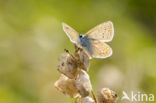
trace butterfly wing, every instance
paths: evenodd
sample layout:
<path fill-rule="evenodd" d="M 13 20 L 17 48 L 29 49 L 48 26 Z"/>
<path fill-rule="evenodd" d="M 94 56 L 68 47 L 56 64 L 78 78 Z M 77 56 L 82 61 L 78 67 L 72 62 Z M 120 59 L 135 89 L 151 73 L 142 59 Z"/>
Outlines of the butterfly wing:
<path fill-rule="evenodd" d="M 111 50 L 110 46 L 103 42 L 96 40 L 92 40 L 91 43 L 91 53 L 90 53 L 93 58 L 106 58 L 112 55 L 112 48 Z"/>
<path fill-rule="evenodd" d="M 92 38 L 93 39 L 102 41 L 107 42 L 111 41 L 114 35 L 114 30 L 113 23 L 110 21 L 106 21 L 108 22 L 105 22 L 101 24 L 98 25 L 92 29 L 87 32 L 86 35 L 88 38 Z"/>
<path fill-rule="evenodd" d="M 73 29 L 73 28 L 68 25 L 64 23 L 62 23 L 63 29 L 64 31 L 70 39 L 71 42 L 76 43 L 78 41 L 79 37 L 79 33 Z"/>

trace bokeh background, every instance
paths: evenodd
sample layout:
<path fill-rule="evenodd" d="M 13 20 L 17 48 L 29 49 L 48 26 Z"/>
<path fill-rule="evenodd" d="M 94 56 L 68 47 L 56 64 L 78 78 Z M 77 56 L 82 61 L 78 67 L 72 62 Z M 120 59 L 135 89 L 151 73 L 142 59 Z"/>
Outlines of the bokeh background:
<path fill-rule="evenodd" d="M 103 22 L 110 20 L 114 23 L 115 33 L 113 41 L 109 43 L 113 50 L 113 55 L 106 59 L 92 59 L 91 62 L 89 73 L 95 93 L 103 87 L 108 87 L 117 92 L 120 98 L 123 90 L 129 93 L 132 91 L 140 91 L 141 93 L 156 94 L 156 0 L 0 0 L 0 103 L 74 103 L 74 100 L 65 96 L 54 88 L 54 82 L 59 78 L 60 74 L 57 70 L 58 57 L 64 52 L 64 48 L 66 48 L 73 52 L 74 48 L 69 39 L 63 31 L 61 23 L 64 22 L 68 24 L 81 33 L 84 33 L 96 25 Z M 119 103 L 123 102 L 119 98 Z"/>

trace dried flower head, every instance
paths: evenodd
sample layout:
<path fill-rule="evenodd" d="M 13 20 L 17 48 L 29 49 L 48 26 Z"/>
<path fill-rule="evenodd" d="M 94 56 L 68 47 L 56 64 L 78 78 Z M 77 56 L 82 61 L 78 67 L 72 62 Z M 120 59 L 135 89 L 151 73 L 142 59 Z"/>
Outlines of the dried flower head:
<path fill-rule="evenodd" d="M 87 97 L 81 97 L 77 99 L 76 103 L 94 103 L 94 100 L 89 96 L 85 96 Z"/>
<path fill-rule="evenodd" d="M 100 92 L 99 90 L 98 97 L 98 102 L 101 103 L 115 103 L 117 99 L 117 94 L 113 91 L 108 88 L 103 88 L 103 90 L 102 88 Z"/>
<path fill-rule="evenodd" d="M 85 70 L 86 71 L 88 71 L 89 67 L 89 58 L 87 54 L 83 49 L 78 47 L 75 45 L 75 51 L 74 55 L 77 61 L 79 67 Z"/>
<path fill-rule="evenodd" d="M 74 83 L 74 79 L 70 79 L 67 77 L 63 75 L 60 76 L 62 77 L 58 78 L 60 79 L 56 81 L 54 85 L 57 89 L 66 95 L 72 98 L 75 98 L 79 96 L 79 94 L 77 90 L 77 88 L 75 88 Z"/>
<path fill-rule="evenodd" d="M 92 84 L 91 86 L 89 75 L 85 72 L 87 71 L 81 70 L 80 69 L 78 76 L 75 81 L 75 85 L 79 92 L 82 97 L 89 96 L 90 92 L 91 94 L 92 88 Z"/>
<path fill-rule="evenodd" d="M 75 78 L 76 75 L 78 71 L 77 64 L 74 58 L 70 55 L 66 53 L 65 53 L 63 54 L 62 54 L 60 59 L 59 62 L 58 67 L 58 71 L 70 78 L 72 79 Z"/>

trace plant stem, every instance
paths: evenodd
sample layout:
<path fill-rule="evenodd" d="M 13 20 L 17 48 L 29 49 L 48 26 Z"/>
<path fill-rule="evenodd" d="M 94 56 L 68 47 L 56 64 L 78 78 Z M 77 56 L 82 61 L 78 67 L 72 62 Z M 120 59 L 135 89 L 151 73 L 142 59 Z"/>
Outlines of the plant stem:
<path fill-rule="evenodd" d="M 91 91 L 92 95 L 93 98 L 95 103 L 97 103 L 97 100 L 93 91 L 94 90 Z"/>
<path fill-rule="evenodd" d="M 76 58 L 68 51 L 70 50 L 64 49 L 64 51 L 70 55 L 74 60 Z"/>

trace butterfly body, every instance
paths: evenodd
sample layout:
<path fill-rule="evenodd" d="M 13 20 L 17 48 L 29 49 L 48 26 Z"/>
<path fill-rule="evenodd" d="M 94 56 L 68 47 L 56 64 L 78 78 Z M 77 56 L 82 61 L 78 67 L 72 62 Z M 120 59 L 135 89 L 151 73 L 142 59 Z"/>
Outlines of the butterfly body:
<path fill-rule="evenodd" d="M 104 42 L 110 42 L 112 39 L 114 35 L 114 30 L 113 25 L 111 21 L 107 21 L 109 22 L 105 22 L 97 26 L 90 30 L 86 33 L 85 34 L 85 35 L 80 34 L 72 28 L 66 24 L 64 22 L 63 25 L 63 29 L 64 31 L 70 39 L 71 41 L 72 42 L 79 46 L 80 47 L 84 49 L 90 58 L 104 58 L 108 57 L 112 55 L 112 49 Z"/>
<path fill-rule="evenodd" d="M 90 38 L 89 38 L 85 35 L 81 35 L 80 33 L 79 38 L 79 39 L 78 43 L 91 54 L 92 54 L 92 51 L 90 42 Z"/>

